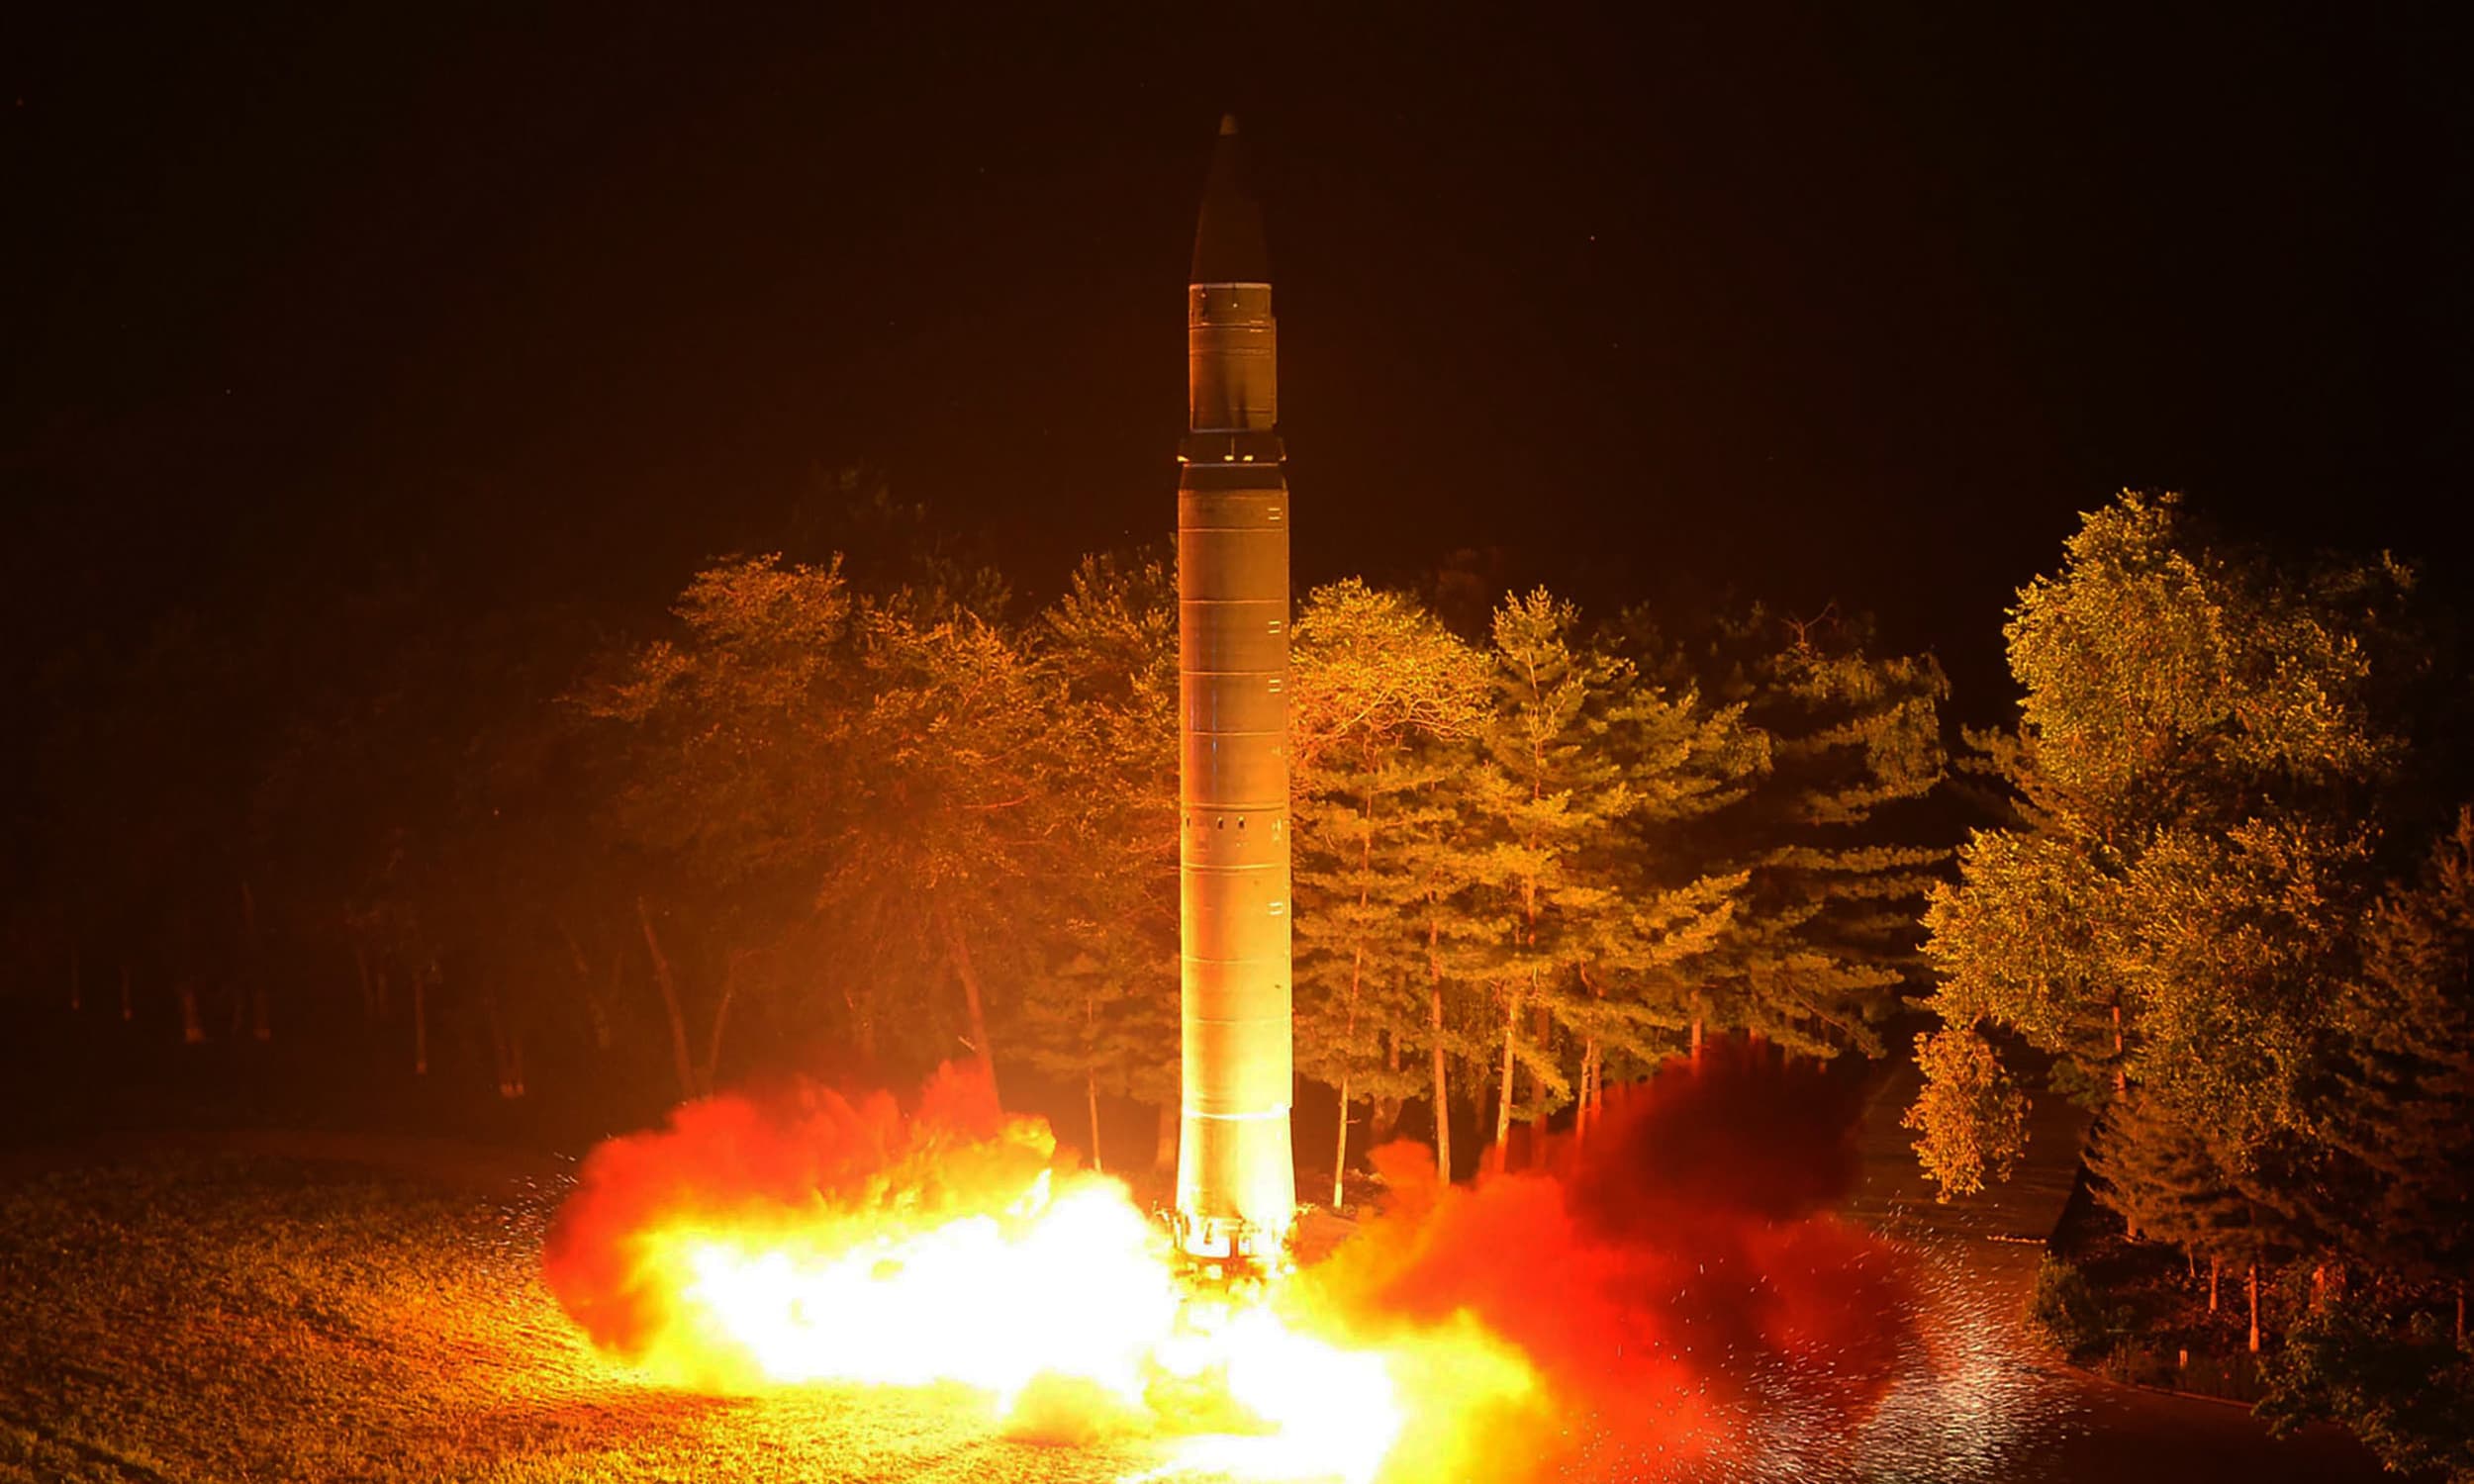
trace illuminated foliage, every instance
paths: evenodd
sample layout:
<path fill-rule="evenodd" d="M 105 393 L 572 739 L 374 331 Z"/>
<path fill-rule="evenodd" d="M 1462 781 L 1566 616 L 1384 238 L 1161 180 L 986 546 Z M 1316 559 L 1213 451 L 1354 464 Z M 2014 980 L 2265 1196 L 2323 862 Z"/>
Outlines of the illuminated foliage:
<path fill-rule="evenodd" d="M 1940 711 L 1949 685 L 1931 657 L 1876 654 L 1866 625 L 1827 611 L 1815 620 L 1791 620 L 1757 605 L 1742 614 L 1684 618 L 1680 635 L 1669 640 L 1639 609 L 1626 616 L 1627 647 L 1649 675 L 1694 684 L 1716 702 L 1742 706 L 1742 726 L 1766 747 L 1766 763 L 1726 807 L 1658 834 L 1641 865 L 1649 873 L 1679 857 L 1746 873 L 1741 902 L 1709 954 L 1693 959 L 1681 997 L 1693 1019 L 1759 1034 L 1793 1052 L 1824 1057 L 1845 1050 L 1880 1054 L 1879 1030 L 1919 973 L 1917 914 L 1946 852 L 1941 826 L 1911 807 L 1938 788 L 1946 774 Z"/>
<path fill-rule="evenodd" d="M 1706 707 L 1696 692 L 1644 684 L 1631 662 L 1580 636 L 1577 609 L 1542 589 L 1507 598 L 1495 611 L 1492 630 L 1494 704 L 1479 734 L 1470 824 L 1486 852 L 1472 910 L 1486 958 L 1479 971 L 1497 996 L 1499 1066 L 1495 1136 L 1500 1145 L 1515 1118 L 1537 1119 L 1592 1089 L 1608 1050 L 1649 1056 L 1648 1031 L 1681 1023 L 1672 1004 L 1642 990 L 1673 982 L 1661 973 L 1709 948 L 1736 907 L 1743 873 L 1680 871 L 1661 880 L 1640 871 L 1647 830 L 1724 807 L 1765 762 L 1765 749 L 1741 727 L 1740 707 Z M 1560 1051 L 1564 1040 L 1577 1053 L 1578 1090 Z"/>
<path fill-rule="evenodd" d="M 1045 885 L 1057 907 L 1038 916 L 1053 937 L 1033 968 L 1023 997 L 1022 1050 L 1035 1067 L 1082 1086 L 1094 1124 L 1099 1096 L 1124 1096 L 1155 1104 L 1172 1120 L 1179 1101 L 1178 728 L 1177 587 L 1167 559 L 1088 557 L 1036 626 L 1039 662 L 1049 680 L 1058 811 L 1051 850 L 1060 873 Z"/>
<path fill-rule="evenodd" d="M 1424 1092 L 1444 1111 L 1449 1097 L 1435 1077 L 1436 1050 L 1459 1051 L 1460 1005 L 1443 1003 L 1447 981 L 1432 972 L 1433 935 L 1418 930 L 1427 903 L 1456 893 L 1472 868 L 1456 845 L 1470 738 L 1484 717 L 1489 689 L 1485 660 L 1405 595 L 1380 592 L 1353 579 L 1315 591 L 1301 608 L 1293 632 L 1292 739 L 1294 815 L 1296 1063 L 1300 1071 L 1336 1088 L 1343 1108 L 1334 1182 L 1348 1156 L 1347 1106 L 1359 1094 L 1392 1102 Z"/>
<path fill-rule="evenodd" d="M 2414 659 L 2395 624 L 2407 582 L 2394 567 L 2325 563 L 2305 569 L 2212 542 L 2173 500 L 2124 496 L 2069 540 L 2063 572 L 2026 587 L 2007 630 L 2012 667 L 2025 690 L 2019 735 L 1992 755 L 2020 805 L 2017 826 L 1974 833 L 1961 853 L 1959 881 L 1936 889 L 1927 915 L 1928 953 L 1941 977 L 1934 1003 L 1946 1024 L 2004 1026 L 2058 1059 L 2063 1084 L 2098 1102 L 2137 1085 L 2153 1115 L 2207 1138 L 2214 1161 L 2239 1186 L 2275 1143 L 2309 1131 L 2308 1094 L 2331 1047 L 2331 987 L 2349 976 L 2360 922 L 2380 884 L 2379 829 L 2407 753 L 2396 672 Z M 2127 1179 L 2109 1188 L 2126 1210 L 2144 1201 Z"/>
<path fill-rule="evenodd" d="M 2137 1086 L 2112 1102 L 2092 1137 L 2087 1153 L 2087 1168 L 2101 1188 L 2106 1204 L 2124 1217 L 2128 1230 L 2141 1240 L 2165 1243 L 2196 1256 L 2246 1263 L 2258 1259 L 2275 1233 L 2269 1216 L 2238 1191 L 2206 1137 L 2163 1111 Z"/>
<path fill-rule="evenodd" d="M 1915 1146 L 1920 1162 L 1937 1185 L 1940 1199 L 1979 1192 L 1989 1180 L 2006 1181 L 2025 1151 L 2027 1101 L 1983 1039 L 1972 1031 L 1947 1027 L 1915 1038 L 1915 1060 L 1926 1075 L 1926 1092 L 1902 1117 L 1902 1127 L 1917 1133 Z"/>
<path fill-rule="evenodd" d="M 2474 811 L 2466 811 L 2437 843 L 2418 876 L 2395 887 L 2372 920 L 2364 970 L 2342 992 L 2337 1012 L 2343 1038 L 2315 1120 L 2317 1158 L 2303 1161 L 2291 1186 L 2294 1211 L 2384 1274 L 2400 1292 L 2417 1292 L 2440 1308 L 2457 1309 L 2474 1274 Z"/>
<path fill-rule="evenodd" d="M 2446 1318 L 2416 1294 L 2379 1284 L 2340 1303 L 2321 1305 L 2302 1314 L 2263 1367 L 2270 1389 L 2258 1410 L 2279 1434 L 2310 1423 L 2334 1423 L 2351 1431 L 2388 1469 L 2402 1475 L 2447 1479 L 2455 1484 L 2474 1479 L 2474 1355 Z"/>

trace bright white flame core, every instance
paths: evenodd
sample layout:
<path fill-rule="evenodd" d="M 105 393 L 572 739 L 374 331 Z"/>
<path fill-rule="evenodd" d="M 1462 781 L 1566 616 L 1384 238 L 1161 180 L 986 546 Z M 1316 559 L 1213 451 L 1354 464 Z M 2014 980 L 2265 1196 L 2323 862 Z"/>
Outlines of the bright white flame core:
<path fill-rule="evenodd" d="M 688 1374 L 750 1369 L 767 1383 L 837 1381 L 906 1386 L 958 1383 L 989 1394 L 1009 1415 L 1035 1382 L 1069 1384 L 1043 1393 L 1043 1407 L 1067 1406 L 1098 1424 L 1174 1436 L 1171 1473 L 1197 1471 L 1255 1479 L 1374 1480 L 1402 1431 L 1403 1415 L 1390 1356 L 1342 1346 L 1290 1326 L 1269 1297 L 1223 1303 L 1189 1299 L 1173 1274 L 1161 1236 L 1115 1182 L 1083 1178 L 1053 1197 L 1046 1174 L 1006 1216 L 964 1216 L 918 1231 L 854 1234 L 845 1222 L 749 1228 L 687 1220 L 641 1234 L 642 1271 L 671 1290 L 677 1322 L 655 1346 L 654 1365 Z"/>

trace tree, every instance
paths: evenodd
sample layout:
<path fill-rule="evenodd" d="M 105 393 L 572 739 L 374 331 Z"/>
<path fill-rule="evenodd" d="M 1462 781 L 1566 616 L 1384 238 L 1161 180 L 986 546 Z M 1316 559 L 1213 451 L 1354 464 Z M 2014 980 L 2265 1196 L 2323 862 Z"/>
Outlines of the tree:
<path fill-rule="evenodd" d="M 950 973 L 964 1012 L 959 1041 L 995 1079 L 995 969 L 1018 984 L 1033 947 L 1016 929 L 1022 887 L 1038 876 L 1055 876 L 1059 776 L 1051 687 L 1013 636 L 977 614 L 956 610 L 924 619 L 901 604 L 864 606 L 859 619 L 859 653 L 868 704 L 855 714 L 843 740 L 855 768 L 842 783 L 843 827 L 833 840 L 815 902 L 830 919 L 869 924 L 877 951 L 874 969 L 888 977 L 912 965 Z M 923 1010 L 936 1002 L 923 992 L 912 1001 Z"/>
<path fill-rule="evenodd" d="M 640 940 L 663 996 L 669 1043 L 683 1097 L 702 1091 L 692 1049 L 700 1038 L 716 1045 L 743 980 L 730 973 L 748 954 L 785 941 L 816 913 L 817 892 L 850 821 L 849 791 L 857 760 L 848 742 L 866 706 L 853 637 L 855 601 L 838 561 L 812 567 L 768 556 L 723 563 L 697 574 L 675 606 L 678 634 L 625 649 L 575 694 L 584 710 L 618 729 L 603 786 L 609 829 L 635 865 L 628 927 Z M 842 991 L 848 1034 L 872 1057 L 877 983 L 840 962 L 818 966 Z M 681 948 L 700 948 L 709 1002 L 704 1039 L 691 1029 Z M 709 943 L 666 942 L 655 900 L 688 904 Z"/>
<path fill-rule="evenodd" d="M 1471 817 L 1488 855 L 1475 903 L 1488 957 L 1481 971 L 1499 998 L 1501 1057 L 1493 1143 L 1500 1153 L 1516 1116 L 1541 1119 L 1573 1097 L 1575 1077 L 1564 1071 L 1555 1042 L 1559 1030 L 1574 1044 L 1582 1092 L 1593 1091 L 1608 1047 L 1643 1054 L 1645 1029 L 1680 1018 L 1650 991 L 1675 981 L 1668 971 L 1715 942 L 1746 881 L 1744 874 L 1700 871 L 1689 863 L 1653 875 L 1659 827 L 1713 811 L 1741 796 L 1748 778 L 1765 764 L 1765 748 L 1742 729 L 1740 707 L 1707 707 L 1696 692 L 1642 684 L 1630 661 L 1578 635 L 1578 610 L 1542 590 L 1504 600 L 1493 624 L 1494 705 L 1479 733 Z M 1524 1111 L 1516 1100 L 1516 1071 L 1527 1070 L 1533 1091 Z"/>
<path fill-rule="evenodd" d="M 2274 1235 L 2274 1221 L 2236 1188 L 2207 1138 L 2159 1109 L 2137 1087 L 2112 1102 L 2091 1141 L 2086 1163 L 2102 1202 L 2122 1216 L 2133 1238 L 2165 1243 L 2209 1264 L 2209 1308 L 2218 1309 L 2223 1265 L 2229 1258 L 2244 1266 L 2249 1303 L 2250 1349 L 2260 1348 L 2260 1320 L 2257 1302 L 2257 1269 Z"/>
<path fill-rule="evenodd" d="M 2137 1086 L 2156 1116 L 2203 1137 L 2237 1190 L 2261 1198 L 2272 1148 L 2310 1128 L 2307 1096 L 2331 1045 L 2329 986 L 2347 980 L 2357 946 L 2352 930 L 2377 894 L 2384 823 L 2412 797 L 2399 784 L 2409 753 L 2399 672 L 2418 663 L 2404 611 L 2408 576 L 2395 566 L 2325 560 L 2302 566 L 2216 541 L 2172 499 L 2130 495 L 2084 520 L 2060 574 L 2028 585 L 2006 630 L 2012 670 L 2025 691 L 2018 734 L 1993 755 L 2018 801 L 2019 824 L 1973 833 L 1960 855 L 1958 880 L 1936 889 L 1927 913 L 1927 953 L 1940 976 L 1932 1006 L 1949 1028 L 2004 1027 L 2056 1058 L 2069 1085 L 2099 1104 Z"/>
<path fill-rule="evenodd" d="M 1971 1030 L 1948 1027 L 1916 1036 L 1914 1058 L 1925 1075 L 1924 1094 L 1902 1116 L 1902 1127 L 1920 1134 L 1915 1146 L 1923 1167 L 1937 1185 L 1939 1200 L 1978 1192 L 1989 1178 L 1996 1183 L 2008 1179 L 2025 1150 L 2027 1100 L 2002 1067 L 1992 1048 Z"/>
<path fill-rule="evenodd" d="M 1031 921 L 1046 926 L 1048 941 L 1024 989 L 1023 1049 L 1035 1067 L 1078 1082 L 1085 1092 L 1094 1162 L 1100 1159 L 1099 1100 L 1103 1094 L 1154 1103 L 1162 1129 L 1155 1151 L 1163 1163 L 1173 1159 L 1179 1111 L 1178 726 L 1177 588 L 1173 569 L 1161 556 L 1086 557 L 1062 597 L 1040 616 L 1038 663 L 1055 688 L 1051 739 L 1060 762 L 1050 786 L 1061 813 L 1053 862 Z"/>
<path fill-rule="evenodd" d="M 1299 613 L 1291 641 L 1294 684 L 1290 725 L 1294 828 L 1296 1047 L 1299 1070 L 1335 1087 L 1339 1110 L 1332 1205 L 1341 1205 L 1353 1090 L 1394 1100 L 1417 1092 L 1425 1069 L 1405 1063 L 1408 1048 L 1440 1049 L 1438 984 L 1428 971 L 1429 939 L 1414 929 L 1419 909 L 1435 888 L 1436 845 L 1457 820 L 1448 789 L 1463 773 L 1462 747 L 1483 717 L 1489 686 L 1485 660 L 1406 595 L 1377 591 L 1354 579 L 1313 592 Z M 1448 1122 L 1448 1097 L 1439 1057 L 1429 1056 L 1438 1127 Z"/>
<path fill-rule="evenodd" d="M 2310 1308 L 2286 1331 L 2284 1345 L 2262 1366 L 2269 1390 L 2257 1409 L 2279 1436 L 2313 1422 L 2334 1423 L 2352 1432 L 2389 1470 L 2406 1475 L 2445 1478 L 2455 1484 L 2474 1481 L 2474 1354 L 2417 1295 L 2377 1283 L 2343 1302 Z"/>
<path fill-rule="evenodd" d="M 1949 685 L 1932 657 L 1875 654 L 1868 625 L 1827 609 L 1815 619 L 1794 621 L 1758 606 L 1692 621 L 1671 641 L 1638 608 L 1625 616 L 1626 652 L 1670 688 L 1691 684 L 1716 704 L 1742 707 L 1742 725 L 1766 743 L 1766 767 L 1752 773 L 1739 798 L 1662 833 L 1659 855 L 1677 855 L 1748 876 L 1740 904 L 1712 951 L 1693 960 L 1686 993 L 1693 1019 L 1751 1032 L 1799 1054 L 1880 1053 L 1879 1028 L 1920 974 L 1918 911 L 1948 851 L 1935 826 L 1910 807 L 1940 787 L 1946 772 L 1940 712 Z"/>
<path fill-rule="evenodd" d="M 2407 1281 L 2436 1286 L 2448 1296 L 2462 1340 L 2466 1285 L 2474 1276 L 2474 808 L 2466 808 L 2433 849 L 2417 879 L 2399 884 L 2373 918 L 2363 972 L 2345 987 L 2336 1012 L 2344 1043 L 2316 1127 L 2332 1156 L 2312 1214 L 2364 1257 Z"/>

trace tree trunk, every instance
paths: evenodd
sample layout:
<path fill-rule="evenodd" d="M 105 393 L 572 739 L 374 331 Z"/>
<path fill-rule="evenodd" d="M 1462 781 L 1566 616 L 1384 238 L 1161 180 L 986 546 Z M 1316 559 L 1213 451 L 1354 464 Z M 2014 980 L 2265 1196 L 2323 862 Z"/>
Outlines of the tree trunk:
<path fill-rule="evenodd" d="M 963 932 L 949 910 L 939 907 L 937 916 L 947 942 L 951 963 L 964 990 L 967 1024 L 974 1050 L 992 1090 L 998 1086 L 992 1044 L 988 1030 L 981 984 Z"/>
<path fill-rule="evenodd" d="M 1451 1114 L 1448 1079 L 1448 1057 L 1444 1036 L 1444 1007 L 1442 986 L 1439 976 L 1430 987 L 1430 1023 L 1433 1034 L 1432 1057 L 1434 1145 L 1439 1182 L 1449 1184 L 1452 1178 Z"/>
<path fill-rule="evenodd" d="M 725 1029 L 741 972 L 741 955 L 734 955 L 725 974 L 720 995 L 711 1024 L 706 1057 L 699 1083 L 700 1093 L 710 1095 L 717 1083 L 718 1063 L 722 1048 Z"/>
<path fill-rule="evenodd" d="M 416 1043 L 415 1071 L 417 1075 L 426 1075 L 428 1068 L 428 1052 L 427 989 L 435 973 L 434 968 L 416 971 L 412 983 L 413 997 L 412 1013 L 415 1021 Z"/>
<path fill-rule="evenodd" d="M 375 980 L 374 989 L 376 998 L 377 1014 L 382 1020 L 391 1015 L 391 988 L 388 971 L 382 966 L 375 971 Z"/>
<path fill-rule="evenodd" d="M 2212 1252 L 2208 1280 L 2208 1311 L 2213 1314 L 2219 1312 L 2220 1300 L 2221 1256 Z"/>
<path fill-rule="evenodd" d="M 564 921 L 560 920 L 557 925 L 561 936 L 568 950 L 586 1005 L 597 1051 L 609 1051 L 611 1044 L 611 1030 L 605 1004 L 595 990 L 590 961 L 580 942 Z M 618 961 L 614 959 L 613 992 L 617 989 Z"/>
<path fill-rule="evenodd" d="M 1343 1183 L 1348 1152 L 1349 1136 L 1349 1100 L 1350 1080 L 1348 1074 L 1344 1069 L 1338 1088 L 1337 1136 L 1334 1170 L 1333 1174 L 1331 1211 L 1339 1213 L 1344 1205 Z"/>
<path fill-rule="evenodd" d="M 1508 1138 L 1512 1120 L 1517 1039 L 1522 1002 L 1518 989 L 1510 992 L 1507 1009 L 1494 1136 L 1490 1156 L 1498 1172 L 1502 1167 L 1508 1152 Z"/>
<path fill-rule="evenodd" d="M 363 1007 L 365 1026 L 376 1021 L 376 997 L 367 950 L 364 944 L 356 942 L 353 947 L 354 956 Z"/>
<path fill-rule="evenodd" d="M 2249 1265 L 2246 1280 L 2249 1316 L 2248 1335 L 2248 1351 L 2256 1355 L 2261 1349 L 2261 1338 L 2257 1264 L 2254 1259 Z"/>
<path fill-rule="evenodd" d="M 1089 1116 L 1091 1168 L 1095 1173 L 1105 1173 L 1100 1145 L 1100 1123 L 1095 1074 L 1087 1068 L 1086 1079 L 1087 1111 Z"/>
<path fill-rule="evenodd" d="M 1704 1042 L 1704 1020 L 1696 1015 L 1690 1023 L 1689 1038 L 1689 1060 L 1691 1067 L 1697 1069 L 1702 1065 Z"/>
<path fill-rule="evenodd" d="M 639 896 L 637 904 L 641 931 L 664 1002 L 671 1034 L 675 1073 L 680 1085 L 682 1100 L 697 1097 L 695 1071 L 690 1053 L 687 1028 L 674 976 L 651 920 L 645 897 Z"/>
<path fill-rule="evenodd" d="M 82 1010 L 82 957 L 79 948 L 72 942 L 69 955 L 69 1008 L 73 1014 Z"/>
<path fill-rule="evenodd" d="M 2454 1333 L 2456 1342 L 2460 1349 L 2465 1348 L 2466 1337 L 2466 1299 L 2464 1283 L 2456 1284 L 2454 1309 L 2455 1315 Z"/>
<path fill-rule="evenodd" d="M 2114 1090 L 2118 1097 L 2127 1093 L 2127 1071 L 2122 1007 L 2117 997 L 2111 1007 L 2113 1050 L 2115 1062 L 2113 1076 Z"/>
<path fill-rule="evenodd" d="M 134 1021 L 134 1011 L 132 989 L 132 968 L 125 960 L 120 967 L 120 1018 L 124 1024 Z"/>
<path fill-rule="evenodd" d="M 1550 1091 L 1547 1074 L 1542 1068 L 1532 1068 L 1530 1079 L 1536 1098 L 1535 1110 L 1528 1120 L 1533 1138 L 1526 1153 L 1533 1166 L 1543 1151 L 1540 1137 L 1544 1134 L 1549 1113 Z M 1557 1055 L 1555 1047 L 1555 1024 L 1552 1011 L 1542 995 L 1531 996 L 1533 1024 L 1533 1045 L 1541 1063 L 1553 1062 Z"/>
<path fill-rule="evenodd" d="M 1368 1148 L 1378 1147 L 1390 1141 L 1396 1134 L 1405 1102 L 1403 1096 L 1377 1096 L 1370 1100 Z M 1402 1063 L 1401 1039 L 1396 1027 L 1384 1032 L 1386 1068 L 1393 1074 L 1388 1080 L 1389 1085 L 1399 1087 Z"/>
<path fill-rule="evenodd" d="M 1357 1002 L 1362 974 L 1363 950 L 1362 944 L 1355 952 L 1348 999 L 1346 1024 L 1340 1050 L 1341 1069 L 1337 1089 L 1337 1137 L 1331 1209 L 1337 1213 L 1343 1206 L 1343 1183 L 1348 1148 L 1349 1097 L 1351 1080 L 1349 1066 L 1352 1053 Z M 1361 906 L 1366 899 L 1362 888 Z"/>
<path fill-rule="evenodd" d="M 183 1019 L 183 1042 L 189 1045 L 203 1044 L 207 1039 L 201 1023 L 194 979 L 183 978 L 179 983 L 177 992 Z"/>
<path fill-rule="evenodd" d="M 1182 1109 L 1179 1101 L 1172 1099 L 1161 1104 L 1158 1113 L 1155 1148 L 1154 1171 L 1174 1171 L 1179 1158 L 1182 1129 Z"/>
<path fill-rule="evenodd" d="M 1599 1114 L 1600 1052 L 1596 1039 L 1592 1036 L 1584 1040 L 1579 1095 L 1576 1107 L 1574 1126 L 1574 1140 L 1575 1148 L 1585 1143 L 1589 1130 Z"/>

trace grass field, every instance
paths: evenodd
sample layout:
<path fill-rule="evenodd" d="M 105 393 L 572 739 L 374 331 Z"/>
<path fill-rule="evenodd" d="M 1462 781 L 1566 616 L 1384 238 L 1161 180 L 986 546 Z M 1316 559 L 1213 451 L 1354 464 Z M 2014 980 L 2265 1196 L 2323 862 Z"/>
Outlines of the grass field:
<path fill-rule="evenodd" d="M 89 1481 L 634 1481 L 1114 1479 L 1158 1462 L 1135 1448 L 1066 1450 L 1003 1438 L 984 1403 L 966 1393 L 803 1391 L 754 1397 L 707 1399 L 651 1387 L 594 1353 L 569 1328 L 537 1276 L 547 1195 L 483 1195 L 431 1181 L 325 1162 L 184 1147 L 129 1150 L 74 1165 L 0 1174 L 0 1478 Z"/>

